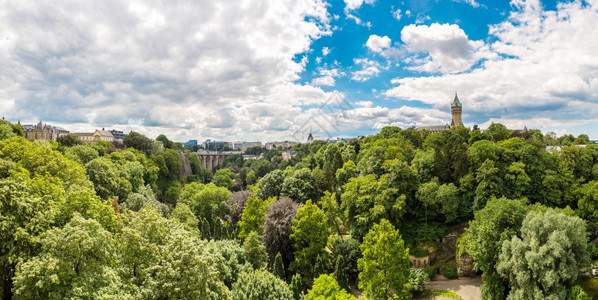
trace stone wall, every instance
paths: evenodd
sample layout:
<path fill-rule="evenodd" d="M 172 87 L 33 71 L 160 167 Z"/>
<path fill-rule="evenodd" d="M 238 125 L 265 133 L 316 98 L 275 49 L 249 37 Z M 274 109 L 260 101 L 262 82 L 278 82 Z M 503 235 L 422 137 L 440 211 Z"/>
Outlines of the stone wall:
<path fill-rule="evenodd" d="M 473 261 L 471 257 L 467 254 L 464 254 L 457 257 L 458 271 L 458 276 L 474 276 L 475 274 L 474 270 L 473 269 Z"/>

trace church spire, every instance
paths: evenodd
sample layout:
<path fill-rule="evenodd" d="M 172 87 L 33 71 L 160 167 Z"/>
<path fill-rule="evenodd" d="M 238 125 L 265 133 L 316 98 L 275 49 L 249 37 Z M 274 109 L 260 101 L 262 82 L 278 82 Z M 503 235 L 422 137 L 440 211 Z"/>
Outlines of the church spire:
<path fill-rule="evenodd" d="M 456 106 L 461 107 L 462 105 L 458 98 L 457 93 L 455 90 L 455 96 L 453 101 L 451 105 L 452 107 Z"/>

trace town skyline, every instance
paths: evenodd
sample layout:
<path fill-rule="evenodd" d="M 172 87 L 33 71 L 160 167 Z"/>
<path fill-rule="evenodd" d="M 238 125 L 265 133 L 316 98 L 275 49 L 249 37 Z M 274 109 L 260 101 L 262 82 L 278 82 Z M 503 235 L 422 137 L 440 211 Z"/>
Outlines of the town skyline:
<path fill-rule="evenodd" d="M 566 1 L 513 0 L 509 2 L 468 0 L 410 1 L 370 0 L 309 0 L 268 3 L 225 1 L 216 6 L 207 0 L 176 4 L 121 2 L 81 2 L 76 5 L 59 1 L 51 5 L 23 2 L 5 4 L 0 24 L 0 113 L 12 122 L 35 124 L 40 121 L 78 131 L 104 127 L 156 136 L 164 132 L 174 140 L 215 139 L 277 141 L 310 129 L 320 130 L 321 138 L 371 135 L 388 125 L 403 128 L 438 125 L 450 120 L 450 102 L 456 90 L 464 105 L 463 120 L 466 127 L 486 128 L 493 122 L 503 123 L 509 128 L 534 128 L 558 134 L 588 134 L 591 139 L 598 139 L 598 66 L 594 55 L 598 50 L 598 38 L 593 32 L 593 24 L 598 17 L 596 0 Z"/>

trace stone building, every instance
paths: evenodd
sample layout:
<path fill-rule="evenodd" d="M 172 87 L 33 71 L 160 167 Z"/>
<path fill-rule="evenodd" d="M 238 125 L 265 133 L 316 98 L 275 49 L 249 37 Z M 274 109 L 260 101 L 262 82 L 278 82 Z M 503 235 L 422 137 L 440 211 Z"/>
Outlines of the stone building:
<path fill-rule="evenodd" d="M 425 126 L 417 127 L 421 130 L 426 129 L 431 133 L 435 133 L 450 129 L 451 128 L 457 126 L 463 126 L 462 117 L 462 105 L 456 93 L 455 92 L 455 96 L 451 105 L 451 112 L 452 118 L 450 127 L 448 124 L 443 125 L 439 125 Z"/>
<path fill-rule="evenodd" d="M 37 125 L 21 125 L 19 121 L 18 123 L 23 129 L 24 136 L 29 139 L 56 140 L 59 136 L 65 135 L 69 133 L 69 131 L 61 127 L 52 126 L 47 124 L 43 124 L 42 124 L 41 120 Z"/>
<path fill-rule="evenodd" d="M 91 133 L 73 133 L 78 136 L 81 141 L 85 143 L 95 143 L 99 141 L 112 142 L 114 141 L 114 137 L 110 131 L 100 130 L 95 129 L 95 132 Z"/>

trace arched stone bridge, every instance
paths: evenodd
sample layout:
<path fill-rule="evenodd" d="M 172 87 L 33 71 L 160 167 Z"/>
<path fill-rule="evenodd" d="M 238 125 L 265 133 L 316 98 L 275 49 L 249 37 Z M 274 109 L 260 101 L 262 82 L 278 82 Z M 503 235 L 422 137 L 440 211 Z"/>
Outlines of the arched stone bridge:
<path fill-rule="evenodd" d="M 202 169 L 206 170 L 212 170 L 218 166 L 223 165 L 225 158 L 231 155 L 238 154 L 242 154 L 242 151 L 224 151 L 220 152 L 216 151 L 208 151 L 200 149 L 197 152 L 198 157 L 200 158 L 201 164 Z"/>

